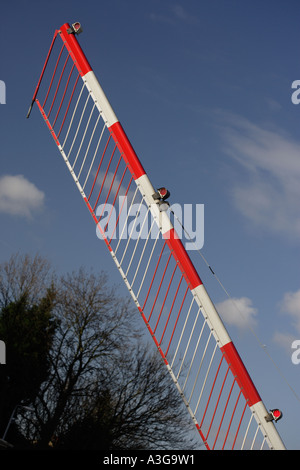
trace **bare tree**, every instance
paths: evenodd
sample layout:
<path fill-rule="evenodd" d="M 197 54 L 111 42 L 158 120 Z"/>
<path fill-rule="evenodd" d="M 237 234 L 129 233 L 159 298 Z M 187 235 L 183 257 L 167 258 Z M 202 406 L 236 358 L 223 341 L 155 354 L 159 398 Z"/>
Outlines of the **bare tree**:
<path fill-rule="evenodd" d="M 143 449 L 152 450 L 193 449 L 195 444 L 194 439 L 194 429 L 181 399 L 170 378 L 169 374 L 157 352 L 146 348 L 144 344 L 138 343 L 135 347 L 128 348 L 125 354 L 110 361 L 110 367 L 97 377 L 91 387 L 91 395 L 88 400 L 82 401 L 77 419 L 57 441 L 57 448 L 69 448 L 103 450 L 139 450 Z"/>
<path fill-rule="evenodd" d="M 23 255 L 16 253 L 11 256 L 9 260 L 0 264 L 0 308 L 6 307 L 11 302 L 18 301 L 25 293 L 29 303 L 34 303 L 44 296 L 48 287 L 50 286 L 53 275 L 51 271 L 51 267 L 49 261 L 37 254 L 33 257 L 27 254 Z"/>
<path fill-rule="evenodd" d="M 99 369 L 104 368 L 110 357 L 124 350 L 126 344 L 138 336 L 138 329 L 134 326 L 133 313 L 127 301 L 117 297 L 114 288 L 109 288 L 107 284 L 107 276 L 103 273 L 97 275 L 82 268 L 77 271 L 62 277 L 59 281 L 57 289 L 57 301 L 55 311 L 55 315 L 59 323 L 50 354 L 52 368 L 48 380 L 44 383 L 36 400 L 37 420 L 34 431 L 34 438 L 38 440 L 40 446 L 46 446 L 54 436 L 62 435 L 70 424 L 82 399 L 90 396 L 90 387 Z"/>
<path fill-rule="evenodd" d="M 110 287 L 106 273 L 94 273 L 83 268 L 59 278 L 53 274 L 49 263 L 38 255 L 34 257 L 15 255 L 8 262 L 0 264 L 0 305 L 6 313 L 18 308 L 20 299 L 26 298 L 26 314 L 33 314 L 38 306 L 44 306 L 47 293 L 51 292 L 51 325 L 55 325 L 55 331 L 51 338 L 51 346 L 47 352 L 47 375 L 30 403 L 35 412 L 26 412 L 17 423 L 24 439 L 39 448 L 100 449 L 190 449 L 194 446 L 190 441 L 190 421 L 180 398 L 157 351 L 151 353 L 139 329 L 142 324 L 135 308 L 131 308 L 131 301 L 118 296 L 118 286 Z M 22 332 L 18 331 L 18 341 L 22 341 Z"/>

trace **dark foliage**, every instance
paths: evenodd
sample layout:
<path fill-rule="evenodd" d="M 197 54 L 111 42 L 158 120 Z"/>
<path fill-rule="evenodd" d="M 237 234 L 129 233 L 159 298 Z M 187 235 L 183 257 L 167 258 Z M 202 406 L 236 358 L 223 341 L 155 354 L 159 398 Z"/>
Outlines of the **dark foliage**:
<path fill-rule="evenodd" d="M 139 330 L 140 323 L 137 311 L 131 309 L 129 301 L 118 297 L 116 287 L 110 288 L 105 273 L 95 274 L 82 268 L 77 271 L 58 278 L 50 274 L 49 263 L 39 257 L 34 258 L 15 256 L 0 266 L 0 304 L 2 308 L 0 319 L 0 336 L 7 344 L 7 367 L 0 369 L 6 373 L 1 377 L 2 422 L 7 424 L 12 408 L 18 404 L 29 404 L 34 411 L 18 410 L 16 423 L 11 426 L 10 434 L 16 448 L 55 449 L 95 449 L 99 450 L 134 449 L 193 449 L 193 444 L 188 437 L 190 433 L 190 422 L 180 397 L 158 353 L 148 347 Z"/>

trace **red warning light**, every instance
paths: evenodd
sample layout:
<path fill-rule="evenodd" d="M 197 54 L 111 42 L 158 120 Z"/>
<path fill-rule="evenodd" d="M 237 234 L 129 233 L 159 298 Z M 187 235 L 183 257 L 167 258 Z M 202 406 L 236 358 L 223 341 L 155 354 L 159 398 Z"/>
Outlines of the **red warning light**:
<path fill-rule="evenodd" d="M 153 198 L 157 200 L 159 200 L 159 199 L 164 201 L 165 200 L 170 196 L 170 192 L 164 187 L 161 187 L 153 194 Z"/>
<path fill-rule="evenodd" d="M 273 421 L 277 422 L 278 420 L 282 418 L 283 414 L 282 413 L 279 409 L 272 409 L 266 417 L 266 421 Z"/>
<path fill-rule="evenodd" d="M 279 421 L 277 420 L 281 419 L 282 415 L 282 412 L 278 409 L 273 409 L 275 410 L 271 410 L 271 412 L 273 416 L 275 421 Z"/>
<path fill-rule="evenodd" d="M 75 34 L 78 34 L 82 32 L 82 28 L 80 22 L 76 22 L 72 24 L 72 27 Z"/>
<path fill-rule="evenodd" d="M 67 29 L 67 33 L 70 34 L 80 34 L 83 30 L 80 23 L 78 22 L 76 22 L 72 24 L 72 26 Z"/>

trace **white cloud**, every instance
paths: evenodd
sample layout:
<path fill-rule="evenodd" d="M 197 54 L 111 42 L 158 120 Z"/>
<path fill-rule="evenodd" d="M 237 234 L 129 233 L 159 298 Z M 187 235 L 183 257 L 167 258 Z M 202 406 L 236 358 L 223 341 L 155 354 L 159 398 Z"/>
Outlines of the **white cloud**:
<path fill-rule="evenodd" d="M 280 130 L 270 130 L 259 126 L 241 117 L 223 113 L 223 119 L 226 124 L 221 127 L 225 152 L 236 160 L 246 172 L 244 181 L 240 172 L 237 181 L 233 182 L 232 195 L 235 206 L 249 221 L 259 228 L 285 235 L 292 239 L 299 239 L 300 231 L 300 148 L 300 142 L 294 140 Z"/>
<path fill-rule="evenodd" d="M 241 329 L 249 328 L 253 328 L 256 324 L 256 320 L 257 310 L 252 305 L 252 300 L 246 297 L 239 298 L 228 299 L 215 305 L 217 309 L 225 323 L 235 326 Z"/>
<path fill-rule="evenodd" d="M 298 291 L 285 293 L 284 297 L 280 304 L 280 309 L 282 314 L 290 317 L 291 321 L 291 326 L 293 330 L 293 333 L 287 333 L 282 331 L 274 333 L 273 341 L 283 348 L 291 355 L 291 345 L 295 339 L 299 339 L 300 335 L 300 288 Z"/>
<path fill-rule="evenodd" d="M 44 203 L 44 193 L 22 175 L 6 175 L 1 177 L 0 178 L 0 212 L 8 214 L 30 218 L 32 217 L 33 213 L 41 209 Z"/>
<path fill-rule="evenodd" d="M 299 334 L 300 332 L 300 288 L 298 291 L 294 292 L 289 292 L 285 294 L 283 300 L 281 304 L 281 311 L 291 317 L 293 325 L 293 326 Z"/>

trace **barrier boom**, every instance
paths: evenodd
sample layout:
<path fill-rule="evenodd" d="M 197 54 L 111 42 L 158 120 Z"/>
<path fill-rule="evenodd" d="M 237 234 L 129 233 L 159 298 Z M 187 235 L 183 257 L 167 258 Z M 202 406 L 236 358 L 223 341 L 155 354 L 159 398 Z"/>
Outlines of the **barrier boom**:
<path fill-rule="evenodd" d="M 76 33 L 81 31 L 80 23 L 75 23 L 71 26 L 67 23 L 55 32 L 27 117 L 36 103 L 54 140 L 101 235 L 179 392 L 206 449 L 285 449 L 274 423 L 278 418 L 275 412 L 268 412 L 193 264 L 172 224 L 168 211 L 161 211 L 163 200 L 151 183 L 124 130 L 110 104 L 77 40 Z"/>

